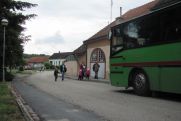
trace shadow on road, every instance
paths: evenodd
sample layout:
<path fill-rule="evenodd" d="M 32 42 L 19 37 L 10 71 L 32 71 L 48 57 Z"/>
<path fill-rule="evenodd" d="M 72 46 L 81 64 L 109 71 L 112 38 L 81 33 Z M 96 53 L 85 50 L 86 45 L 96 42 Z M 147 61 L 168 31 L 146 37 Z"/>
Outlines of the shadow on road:
<path fill-rule="evenodd" d="M 164 92 L 152 92 L 152 95 L 149 97 L 153 98 L 158 99 L 171 101 L 180 102 L 181 104 L 181 94 L 168 93 Z M 113 92 L 117 93 L 121 93 L 129 95 L 137 95 L 135 94 L 133 89 L 127 89 L 129 90 L 123 89 L 119 90 L 114 90 Z"/>
<path fill-rule="evenodd" d="M 172 101 L 179 102 L 181 103 L 181 94 L 168 93 L 162 92 L 153 92 L 156 94 L 152 97 L 156 98 L 166 100 Z"/>

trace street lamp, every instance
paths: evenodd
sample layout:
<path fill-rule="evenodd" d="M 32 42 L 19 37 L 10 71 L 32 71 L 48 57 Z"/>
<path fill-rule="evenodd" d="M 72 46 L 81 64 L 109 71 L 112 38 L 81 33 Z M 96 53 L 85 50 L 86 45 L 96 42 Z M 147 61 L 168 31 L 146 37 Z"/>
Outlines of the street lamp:
<path fill-rule="evenodd" d="M 6 28 L 6 27 L 8 24 L 8 20 L 7 19 L 3 19 L 2 18 L 1 23 L 4 28 L 4 33 L 3 46 L 3 82 L 5 82 L 5 34 L 6 30 L 5 32 Z"/>

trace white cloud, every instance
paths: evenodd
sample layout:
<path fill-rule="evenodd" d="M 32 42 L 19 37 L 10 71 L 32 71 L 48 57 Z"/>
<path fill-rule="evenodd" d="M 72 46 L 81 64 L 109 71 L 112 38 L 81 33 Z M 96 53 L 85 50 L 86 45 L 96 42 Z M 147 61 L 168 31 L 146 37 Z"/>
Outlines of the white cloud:
<path fill-rule="evenodd" d="M 60 44 L 65 42 L 63 38 L 60 33 L 61 32 L 57 32 L 52 36 L 51 36 L 39 39 L 34 43 L 37 44 L 48 45 L 52 44 Z"/>
<path fill-rule="evenodd" d="M 24 47 L 25 53 L 34 53 L 51 54 L 59 51 L 63 52 L 68 51 L 73 51 L 81 45 L 83 41 L 91 37 L 101 29 L 107 25 L 110 20 L 110 0 L 88 0 L 90 1 L 84 0 L 20 0 L 22 1 L 26 1 L 31 3 L 38 4 L 38 7 L 33 8 L 30 10 L 28 10 L 24 13 L 34 13 L 38 15 L 36 18 L 26 22 L 27 31 L 24 33 L 32 36 L 32 41 L 26 43 Z M 123 13 L 130 9 L 137 7 L 138 5 L 142 5 L 147 2 L 149 2 L 152 0 L 113 0 L 113 20 L 120 15 L 119 11 L 121 5 L 123 9 Z"/>

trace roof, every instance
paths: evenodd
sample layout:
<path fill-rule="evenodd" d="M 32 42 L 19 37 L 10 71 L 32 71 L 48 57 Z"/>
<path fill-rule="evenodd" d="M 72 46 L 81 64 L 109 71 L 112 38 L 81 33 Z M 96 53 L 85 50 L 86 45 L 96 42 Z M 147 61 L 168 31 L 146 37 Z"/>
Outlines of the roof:
<path fill-rule="evenodd" d="M 180 0 L 159 0 L 159 2 L 151 9 L 153 10 L 165 7 L 169 5 L 174 4 L 180 2 L 181 2 Z"/>
<path fill-rule="evenodd" d="M 129 20 L 142 15 L 149 13 L 152 8 L 159 2 L 159 0 L 155 0 L 153 1 L 138 7 L 130 10 L 120 17 L 124 18 L 122 19 L 125 21 Z"/>
<path fill-rule="evenodd" d="M 113 21 L 113 22 L 105 27 L 99 31 L 94 35 L 85 41 L 83 42 L 86 43 L 92 42 L 102 39 L 100 40 L 104 39 L 107 39 L 107 35 L 111 27 L 114 27 L 112 26 L 116 25 L 116 21 Z"/>
<path fill-rule="evenodd" d="M 42 57 L 33 57 L 27 60 L 28 63 L 40 63 L 47 62 L 48 61 L 48 57 L 44 57 L 46 56 Z"/>
<path fill-rule="evenodd" d="M 86 51 L 86 46 L 87 45 L 83 44 L 75 50 L 73 51 L 74 55 L 79 56 L 83 55 Z"/>
<path fill-rule="evenodd" d="M 61 52 L 57 53 L 54 53 L 51 57 L 50 55 L 49 59 L 64 59 L 68 56 L 74 53 L 70 52 L 65 52 L 59 53 Z"/>
<path fill-rule="evenodd" d="M 136 8 L 130 10 L 120 17 L 117 18 L 121 19 L 119 20 L 126 21 L 135 17 L 148 13 L 152 7 L 153 7 L 157 4 L 159 0 L 155 0 L 153 1 L 148 3 Z M 113 22 L 102 29 L 94 35 L 85 41 L 84 42 L 84 43 L 88 43 L 93 42 L 99 40 L 107 39 L 108 33 L 111 27 L 115 26 L 116 25 L 116 21 L 118 20 L 113 21 Z"/>

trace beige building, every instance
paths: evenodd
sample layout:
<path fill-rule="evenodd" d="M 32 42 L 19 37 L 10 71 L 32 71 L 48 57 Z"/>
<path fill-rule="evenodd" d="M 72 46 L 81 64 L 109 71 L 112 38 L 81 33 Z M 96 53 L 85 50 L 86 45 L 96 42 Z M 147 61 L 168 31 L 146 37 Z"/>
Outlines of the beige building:
<path fill-rule="evenodd" d="M 86 61 L 87 63 L 87 67 L 89 67 L 91 71 L 91 77 L 94 77 L 95 74 L 93 70 L 93 66 L 95 62 L 99 62 L 98 63 L 100 66 L 98 74 L 98 78 L 107 79 L 109 79 L 109 64 L 110 48 L 110 40 L 108 38 L 108 33 L 110 29 L 110 27 L 114 25 L 115 23 L 114 21 L 113 23 L 107 26 L 94 35 L 90 38 L 88 40 L 84 41 L 85 46 L 86 44 L 87 50 L 87 57 Z"/>
<path fill-rule="evenodd" d="M 67 66 L 67 70 L 66 75 L 71 76 L 78 76 L 79 68 L 80 70 L 80 65 L 82 64 L 86 65 L 86 47 L 83 43 L 82 45 L 75 50 L 74 50 L 72 54 L 66 57 L 66 60 L 65 65 Z"/>
<path fill-rule="evenodd" d="M 66 57 L 65 66 L 66 64 L 67 70 L 66 75 L 71 76 L 77 76 L 77 70 L 78 66 L 77 61 L 74 56 L 73 52 L 72 54 Z"/>

